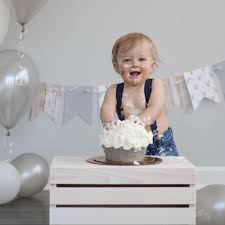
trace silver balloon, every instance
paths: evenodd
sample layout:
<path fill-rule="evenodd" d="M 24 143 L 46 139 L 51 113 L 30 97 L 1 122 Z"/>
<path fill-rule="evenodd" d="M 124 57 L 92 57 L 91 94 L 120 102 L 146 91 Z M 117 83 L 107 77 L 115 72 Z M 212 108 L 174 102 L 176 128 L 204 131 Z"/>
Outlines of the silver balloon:
<path fill-rule="evenodd" d="M 13 7 L 15 11 L 17 22 L 21 24 L 22 25 L 24 25 L 30 21 L 38 12 L 47 1 L 48 0 L 11 0 L 11 4 Z"/>
<path fill-rule="evenodd" d="M 40 81 L 36 67 L 30 58 L 26 54 L 21 60 L 18 58 L 18 54 L 16 50 L 4 50 L 0 52 L 0 106 L 0 121 L 3 126 L 7 129 L 12 128 L 19 120 L 31 107 L 34 99 L 38 91 Z"/>
<path fill-rule="evenodd" d="M 47 162 L 44 158 L 37 154 L 31 153 L 25 153 L 15 158 L 11 163 L 18 171 L 21 177 L 21 187 L 18 196 L 23 197 L 28 197 L 33 195 L 39 192 L 44 188 L 47 183 L 49 176 L 49 166 Z"/>
<path fill-rule="evenodd" d="M 197 191 L 197 216 L 196 221 L 198 225 L 224 225 L 225 223 L 225 185 L 209 185 Z"/>

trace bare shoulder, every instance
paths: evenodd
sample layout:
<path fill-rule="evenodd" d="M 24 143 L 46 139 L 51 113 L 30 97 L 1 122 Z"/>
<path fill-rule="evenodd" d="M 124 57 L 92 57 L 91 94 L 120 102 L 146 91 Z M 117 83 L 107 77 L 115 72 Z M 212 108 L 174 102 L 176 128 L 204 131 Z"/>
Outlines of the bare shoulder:
<path fill-rule="evenodd" d="M 106 91 L 104 100 L 103 105 L 106 104 L 112 104 L 110 103 L 115 102 L 116 90 L 116 84 L 111 84 L 113 85 L 110 85 Z"/>
<path fill-rule="evenodd" d="M 164 86 L 163 81 L 160 79 L 154 79 L 152 85 L 153 88 L 162 88 L 163 90 Z"/>
<path fill-rule="evenodd" d="M 106 95 L 115 95 L 116 91 L 116 89 L 117 85 L 115 84 L 111 84 L 113 85 L 110 85 L 106 91 Z"/>
<path fill-rule="evenodd" d="M 116 84 L 114 84 L 110 86 L 106 91 L 103 103 L 101 107 L 100 113 L 101 121 L 104 123 L 112 122 L 115 114 L 116 108 Z"/>
<path fill-rule="evenodd" d="M 163 81 L 159 79 L 154 79 L 152 85 L 152 92 L 150 98 L 149 104 L 148 104 L 149 106 L 156 105 L 164 104 L 165 100 L 165 94 Z"/>
<path fill-rule="evenodd" d="M 159 94 L 164 95 L 164 91 L 165 93 L 164 88 L 164 84 L 162 80 L 160 79 L 154 79 L 153 81 L 152 88 L 153 94 L 154 92 Z"/>

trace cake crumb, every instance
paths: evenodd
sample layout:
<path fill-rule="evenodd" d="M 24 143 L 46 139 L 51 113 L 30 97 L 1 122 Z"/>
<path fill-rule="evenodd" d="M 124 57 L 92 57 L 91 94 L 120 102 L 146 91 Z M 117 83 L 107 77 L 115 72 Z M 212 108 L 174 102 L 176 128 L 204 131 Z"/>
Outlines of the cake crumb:
<path fill-rule="evenodd" d="M 140 163 L 138 161 L 134 160 L 133 163 L 133 165 L 140 165 Z"/>

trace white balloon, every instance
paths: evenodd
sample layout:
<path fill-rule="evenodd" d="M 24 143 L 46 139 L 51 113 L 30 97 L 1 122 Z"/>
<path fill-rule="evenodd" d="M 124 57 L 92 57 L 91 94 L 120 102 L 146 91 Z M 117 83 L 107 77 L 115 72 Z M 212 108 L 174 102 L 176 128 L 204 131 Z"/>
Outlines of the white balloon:
<path fill-rule="evenodd" d="M 10 15 L 8 7 L 6 6 L 3 0 L 0 0 L 0 46 L 1 44 L 4 40 L 8 31 L 9 21 Z"/>
<path fill-rule="evenodd" d="M 21 180 L 20 175 L 15 167 L 9 163 L 3 161 L 1 162 L 0 163 L 0 205 L 3 204 L 5 204 L 11 201 L 16 197 L 19 192 L 21 184 Z"/>

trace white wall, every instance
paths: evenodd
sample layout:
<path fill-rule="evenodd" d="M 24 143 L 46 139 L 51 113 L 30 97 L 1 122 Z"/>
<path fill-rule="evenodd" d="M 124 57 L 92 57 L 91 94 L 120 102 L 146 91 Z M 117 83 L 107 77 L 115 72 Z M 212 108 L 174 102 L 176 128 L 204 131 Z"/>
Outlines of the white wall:
<path fill-rule="evenodd" d="M 162 77 L 175 75 L 217 62 L 225 58 L 225 31 L 224 27 L 225 15 L 225 1 L 221 0 L 182 0 L 172 0 L 166 1 L 158 0 L 49 0 L 39 13 L 27 26 L 28 34 L 24 41 L 25 52 L 31 57 L 38 66 L 41 79 L 46 81 L 67 84 L 93 85 L 106 84 L 119 81 L 119 76 L 113 71 L 111 63 L 111 48 L 116 39 L 127 32 L 143 32 L 152 37 L 158 49 L 162 63 L 154 77 Z M 103 154 L 98 140 L 99 130 L 98 122 L 92 127 L 77 118 L 60 128 L 55 126 L 44 114 L 32 122 L 27 122 L 28 116 L 21 121 L 12 131 L 12 138 L 14 142 L 14 157 L 24 152 L 35 152 L 42 155 L 49 161 L 56 155 L 71 154 Z M 224 103 L 216 104 L 209 102 L 203 102 L 196 112 L 186 114 L 178 110 L 168 113 L 174 132 L 176 141 L 181 154 L 189 158 L 195 164 L 201 166 L 224 166 L 225 152 L 225 121 L 224 117 L 225 108 Z M 0 49 L 17 48 L 20 27 L 12 18 L 7 38 Z M 1 144 L 0 151 L 2 155 L 5 135 L 3 127 L 0 131 L 0 138 Z"/>

